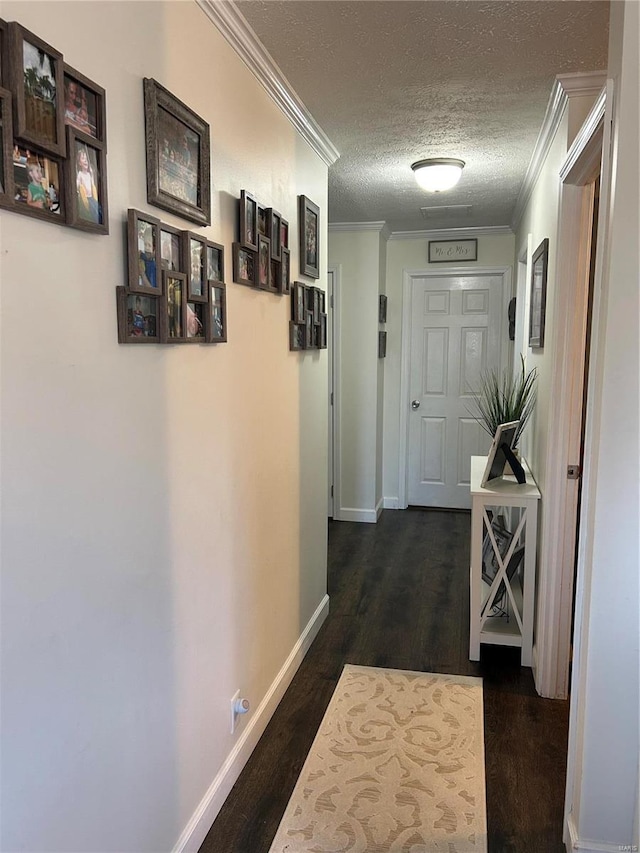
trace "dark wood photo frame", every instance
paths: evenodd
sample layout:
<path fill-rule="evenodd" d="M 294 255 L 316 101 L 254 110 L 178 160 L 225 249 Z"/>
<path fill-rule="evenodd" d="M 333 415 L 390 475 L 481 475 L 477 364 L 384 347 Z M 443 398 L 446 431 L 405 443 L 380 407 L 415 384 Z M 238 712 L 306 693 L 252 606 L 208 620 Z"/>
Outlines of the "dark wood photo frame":
<path fill-rule="evenodd" d="M 18 213 L 63 225 L 66 223 L 65 185 L 64 180 L 65 170 L 62 161 L 35 151 L 14 140 L 12 155 L 14 205 L 10 208 Z"/>
<path fill-rule="evenodd" d="M 106 119 L 106 92 L 102 87 L 64 62 L 64 122 L 66 126 L 93 138 L 95 144 L 100 143 L 105 151 L 107 146 Z"/>
<path fill-rule="evenodd" d="M 280 278 L 278 284 L 278 289 L 281 294 L 290 294 L 290 271 L 291 267 L 290 260 L 290 250 L 283 246 L 281 248 Z"/>
<path fill-rule="evenodd" d="M 0 207 L 13 207 L 15 198 L 13 152 L 12 96 L 8 90 L 0 88 Z"/>
<path fill-rule="evenodd" d="M 187 311 L 186 307 L 187 301 L 187 274 L 163 269 L 162 273 L 163 287 L 162 308 L 164 333 L 163 340 L 167 343 L 179 343 L 188 341 L 186 329 Z"/>
<path fill-rule="evenodd" d="M 301 282 L 295 282 L 293 284 L 291 289 L 292 305 L 292 319 L 294 322 L 304 324 L 306 321 L 306 293 L 307 287 Z"/>
<path fill-rule="evenodd" d="M 529 345 L 533 348 L 544 348 L 548 262 L 549 240 L 545 237 L 532 256 L 532 265 L 530 289 Z"/>
<path fill-rule="evenodd" d="M 227 318 L 226 295 L 226 286 L 223 281 L 209 281 L 210 293 L 210 297 L 208 309 L 209 314 L 207 334 L 207 341 L 211 343 L 227 342 Z"/>
<path fill-rule="evenodd" d="M 258 248 L 256 262 L 256 285 L 259 289 L 266 290 L 271 289 L 271 254 L 270 239 L 260 233 L 258 236 Z"/>
<path fill-rule="evenodd" d="M 160 296 L 163 291 L 163 283 L 160 244 L 160 220 L 148 214 L 129 208 L 127 224 L 128 268 L 128 285 L 130 291 L 144 294 Z"/>
<path fill-rule="evenodd" d="M 306 349 L 306 329 L 304 324 L 297 323 L 292 320 L 289 323 L 289 347 L 290 351 L 300 351 Z"/>
<path fill-rule="evenodd" d="M 224 283 L 225 279 L 224 245 L 207 240 L 206 243 L 206 253 L 205 268 L 207 280 Z"/>
<path fill-rule="evenodd" d="M 241 245 L 250 250 L 257 251 L 257 239 L 258 229 L 257 212 L 258 204 L 255 197 L 245 190 L 241 190 L 240 199 L 239 217 L 240 225 L 240 237 L 239 241 Z"/>
<path fill-rule="evenodd" d="M 320 207 L 302 194 L 299 198 L 299 240 L 300 262 L 300 273 L 315 279 L 319 279 L 320 235 Z"/>
<path fill-rule="evenodd" d="M 183 262 L 183 231 L 177 228 L 160 222 L 160 245 L 161 265 L 162 269 L 177 272 L 186 272 Z"/>
<path fill-rule="evenodd" d="M 184 334 L 186 343 L 207 343 L 207 331 L 209 307 L 207 302 L 197 301 L 193 301 L 186 299 L 184 307 Z"/>
<path fill-rule="evenodd" d="M 93 233 L 109 234 L 108 199 L 106 165 L 106 154 L 104 149 L 93 137 L 76 131 L 71 126 L 67 126 L 67 139 L 68 159 L 65 180 L 66 195 L 67 225 Z"/>
<path fill-rule="evenodd" d="M 256 269 L 257 265 L 256 252 L 244 246 L 240 243 L 232 243 L 232 250 L 233 274 L 233 282 L 252 287 L 256 287 Z"/>
<path fill-rule="evenodd" d="M 281 228 L 282 216 L 279 212 L 272 208 L 268 208 L 266 212 L 267 218 L 267 235 L 271 241 L 271 257 L 277 261 L 281 261 L 282 237 Z"/>
<path fill-rule="evenodd" d="M 161 300 L 158 296 L 152 296 L 128 291 L 124 286 L 117 286 L 116 290 L 118 327 L 118 343 L 149 344 L 162 342 L 162 323 Z"/>
<path fill-rule="evenodd" d="M 209 225 L 211 221 L 210 164 L 210 129 L 208 124 L 185 104 L 152 78 L 144 78 L 144 96 L 146 140 L 147 186 L 147 199 L 149 203 L 201 225 Z"/>
<path fill-rule="evenodd" d="M 190 231 L 182 231 L 182 268 L 187 275 L 187 300 L 195 302 L 207 302 L 207 241 L 205 237 Z"/>
<path fill-rule="evenodd" d="M 17 139 L 46 153 L 62 158 L 66 157 L 66 141 L 64 117 L 64 73 L 63 54 L 15 21 L 8 25 L 8 62 L 10 86 L 14 94 L 14 134 Z"/>

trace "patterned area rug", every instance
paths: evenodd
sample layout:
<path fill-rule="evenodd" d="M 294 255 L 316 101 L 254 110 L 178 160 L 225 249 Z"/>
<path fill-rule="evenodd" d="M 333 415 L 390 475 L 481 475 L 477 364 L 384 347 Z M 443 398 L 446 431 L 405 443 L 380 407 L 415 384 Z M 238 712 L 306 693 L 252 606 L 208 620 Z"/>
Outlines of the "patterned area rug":
<path fill-rule="evenodd" d="M 443 675 L 346 665 L 312 746 L 269 853 L 487 853 L 484 766 L 482 682 L 479 678 Z"/>

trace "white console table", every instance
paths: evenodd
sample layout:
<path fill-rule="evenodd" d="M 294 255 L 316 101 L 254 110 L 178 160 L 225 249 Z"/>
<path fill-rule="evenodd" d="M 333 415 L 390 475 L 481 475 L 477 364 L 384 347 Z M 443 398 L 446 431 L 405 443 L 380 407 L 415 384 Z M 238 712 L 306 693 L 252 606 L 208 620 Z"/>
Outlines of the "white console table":
<path fill-rule="evenodd" d="M 481 643 L 505 645 L 521 647 L 521 666 L 532 666 L 532 657 L 538 503 L 541 497 L 539 490 L 526 464 L 522 462 L 526 475 L 526 484 L 519 485 L 512 475 L 492 481 L 483 488 L 480 484 L 486 464 L 486 457 L 473 456 L 471 460 L 471 476 L 472 518 L 470 584 L 470 660 L 479 660 Z"/>

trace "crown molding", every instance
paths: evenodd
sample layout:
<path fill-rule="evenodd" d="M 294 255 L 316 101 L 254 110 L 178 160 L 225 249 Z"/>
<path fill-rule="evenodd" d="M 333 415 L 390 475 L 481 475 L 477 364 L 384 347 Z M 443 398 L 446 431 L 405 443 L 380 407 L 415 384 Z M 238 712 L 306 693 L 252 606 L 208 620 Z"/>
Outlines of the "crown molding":
<path fill-rule="evenodd" d="M 516 231 L 532 194 L 535 185 L 571 97 L 597 96 L 606 83 L 606 72 L 586 72 L 560 75 L 556 76 L 539 135 L 515 205 L 512 221 L 512 229 Z"/>
<path fill-rule="evenodd" d="M 339 153 L 328 137 L 316 122 L 257 36 L 232 0 L 196 0 L 196 2 L 263 87 L 272 99 L 300 134 L 327 166 L 331 166 L 340 157 Z"/>
<path fill-rule="evenodd" d="M 459 239 L 474 238 L 484 236 L 513 236 L 514 233 L 510 225 L 500 226 L 474 227 L 432 230 L 410 231 L 393 231 L 388 240 L 415 239 L 429 239 L 433 240 L 442 239 Z"/>
<path fill-rule="evenodd" d="M 382 232 L 386 226 L 386 222 L 382 221 L 374 221 L 370 222 L 342 222 L 332 223 L 330 222 L 328 227 L 330 232 L 365 231 L 369 231 Z"/>

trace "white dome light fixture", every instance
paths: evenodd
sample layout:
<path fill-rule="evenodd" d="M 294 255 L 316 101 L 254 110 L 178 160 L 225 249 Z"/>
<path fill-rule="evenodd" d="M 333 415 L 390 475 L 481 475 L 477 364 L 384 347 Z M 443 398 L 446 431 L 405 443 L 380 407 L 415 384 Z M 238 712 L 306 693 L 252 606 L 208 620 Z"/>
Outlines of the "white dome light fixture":
<path fill-rule="evenodd" d="M 465 165 L 464 161 L 454 158 L 431 158 L 414 162 L 411 167 L 414 172 L 416 180 L 420 187 L 430 192 L 439 192 L 451 189 L 458 183 Z"/>

